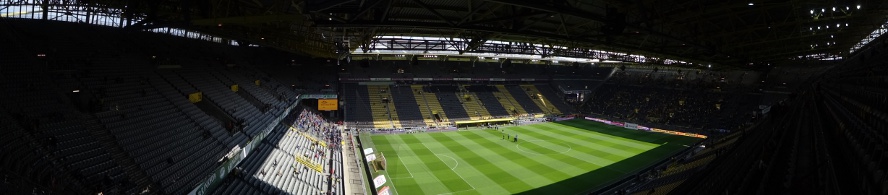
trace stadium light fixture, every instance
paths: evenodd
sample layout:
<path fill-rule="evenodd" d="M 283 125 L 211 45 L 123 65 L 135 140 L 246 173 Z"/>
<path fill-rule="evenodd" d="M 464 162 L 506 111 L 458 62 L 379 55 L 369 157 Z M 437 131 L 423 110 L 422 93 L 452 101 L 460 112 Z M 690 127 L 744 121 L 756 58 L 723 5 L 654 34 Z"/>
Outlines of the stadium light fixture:
<path fill-rule="evenodd" d="M 755 4 L 753 2 L 749 2 L 748 4 L 749 6 L 753 6 Z"/>
<path fill-rule="evenodd" d="M 856 7 L 858 10 L 861 9 L 861 5 L 857 5 Z"/>

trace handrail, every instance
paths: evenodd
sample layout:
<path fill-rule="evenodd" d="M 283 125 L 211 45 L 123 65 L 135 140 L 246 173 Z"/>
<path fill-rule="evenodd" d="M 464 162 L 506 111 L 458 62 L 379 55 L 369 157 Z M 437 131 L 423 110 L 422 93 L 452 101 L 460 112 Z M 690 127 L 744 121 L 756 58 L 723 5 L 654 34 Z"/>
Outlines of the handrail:
<path fill-rule="evenodd" d="M 354 154 L 355 158 L 351 159 L 355 161 L 355 165 L 358 166 L 359 170 L 363 170 L 362 168 L 364 164 L 362 162 L 362 155 L 357 151 L 361 148 L 354 144 L 358 141 L 356 141 L 356 137 L 354 136 L 350 133 L 346 134 L 348 135 L 350 143 L 348 146 L 351 150 L 352 153 Z M 365 178 L 361 173 L 359 177 L 361 180 L 361 184 L 360 182 L 361 187 L 364 191 L 363 195 L 364 194 L 368 194 L 368 188 L 364 185 L 368 184 L 366 179 Z M 341 173 L 345 174 L 346 172 L 342 169 Z M 345 162 L 342 163 L 345 164 Z"/>
<path fill-rule="evenodd" d="M 387 97 L 386 97 L 389 101 L 385 103 L 386 113 L 388 115 L 389 121 L 391 125 L 391 128 L 396 128 L 395 123 L 394 125 L 394 120 L 392 116 L 392 111 L 391 106 L 394 106 L 393 101 L 391 94 L 392 93 L 391 89 L 386 86 L 386 92 L 387 90 L 386 96 L 389 96 Z"/>
<path fill-rule="evenodd" d="M 429 112 L 430 116 L 429 116 L 432 121 L 436 124 L 436 127 L 440 127 L 440 123 L 439 125 L 438 120 L 435 119 L 434 114 L 434 113 L 430 107 L 428 101 L 426 97 L 426 93 L 420 91 L 420 96 L 422 96 L 424 103 L 425 101 L 425 106 L 426 108 Z"/>
<path fill-rule="evenodd" d="M 207 176 L 192 190 L 187 195 L 204 195 L 211 191 L 221 183 L 222 179 L 244 159 L 245 159 L 247 154 L 258 148 L 258 146 L 263 141 L 280 122 L 282 120 L 288 116 L 292 109 L 301 103 L 301 96 L 299 96 L 295 102 L 282 112 L 283 113 L 271 122 L 256 136 L 252 140 L 248 141 L 241 151 L 236 152 L 231 159 L 223 163 L 212 174 Z"/>

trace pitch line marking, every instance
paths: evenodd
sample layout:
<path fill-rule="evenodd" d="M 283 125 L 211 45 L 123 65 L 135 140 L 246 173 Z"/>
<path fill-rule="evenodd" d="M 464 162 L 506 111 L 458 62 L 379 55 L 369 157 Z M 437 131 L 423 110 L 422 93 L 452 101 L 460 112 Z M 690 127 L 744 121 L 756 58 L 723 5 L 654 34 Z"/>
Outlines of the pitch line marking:
<path fill-rule="evenodd" d="M 444 193 L 436 194 L 439 195 L 443 195 L 454 194 L 456 193 L 470 191 L 475 190 L 474 188 L 472 189 L 464 190 L 452 192 Z"/>
<path fill-rule="evenodd" d="M 428 169 L 429 168 L 424 166 L 421 168 L 425 169 L 425 172 L 421 172 L 419 173 L 424 173 L 428 174 L 432 178 L 439 183 L 443 184 L 443 181 L 442 181 L 435 176 L 432 172 L 432 171 Z M 425 162 L 421 159 L 417 159 L 424 164 Z M 398 148 L 399 151 L 401 147 L 404 147 L 400 145 L 398 146 L 399 150 Z M 409 151 L 412 153 L 413 153 L 412 150 L 407 150 Z M 392 182 L 394 183 L 394 179 Z M 424 143 L 423 146 L 425 146 Z M 427 149 L 429 148 L 427 147 L 426 147 Z M 402 142 L 403 144 L 403 139 Z M 415 154 L 414 155 L 415 157 Z M 439 159 L 440 161 L 440 158 Z"/>
<path fill-rule="evenodd" d="M 456 164 L 452 167 L 449 169 L 454 170 L 457 166 L 458 168 L 459 163 L 456 159 L 450 156 L 446 155 L 439 154 L 435 154 L 437 157 L 438 155 L 447 157 L 454 161 Z M 443 160 L 442 161 L 443 163 Z"/>
<path fill-rule="evenodd" d="M 471 187 L 473 188 L 468 190 L 475 190 L 476 188 L 469 182 L 462 177 L 461 174 L 460 174 L 452 169 L 451 170 L 452 172 L 457 175 L 466 183 Z M 422 143 L 420 144 L 428 150 L 431 151 L 431 149 L 426 146 L 425 143 Z M 443 163 L 444 161 L 439 157 L 438 156 L 438 154 L 435 154 L 436 158 L 437 158 Z M 467 190 L 462 190 L 465 191 L 469 191 Z M 461 191 L 456 191 L 459 192 L 463 192 Z M 449 193 L 453 193 L 455 192 L 451 192 Z M 440 179 L 439 182 L 441 182 Z M 446 166 L 446 163 L 445 164 Z"/>
<path fill-rule="evenodd" d="M 398 154 L 398 152 L 396 152 L 395 155 L 399 160 L 408 172 L 409 175 L 410 173 L 410 177 L 406 177 L 390 178 L 393 179 L 403 179 L 414 178 L 413 174 L 412 173 L 407 165 L 403 160 Z M 401 151 L 401 147 L 403 146 L 398 146 L 398 151 Z"/>

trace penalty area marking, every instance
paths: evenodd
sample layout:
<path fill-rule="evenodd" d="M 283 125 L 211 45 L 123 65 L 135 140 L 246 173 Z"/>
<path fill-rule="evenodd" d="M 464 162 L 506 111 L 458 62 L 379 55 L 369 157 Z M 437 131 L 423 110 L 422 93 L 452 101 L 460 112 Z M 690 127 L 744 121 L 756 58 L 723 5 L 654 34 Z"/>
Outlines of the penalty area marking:
<path fill-rule="evenodd" d="M 391 178 L 389 179 L 405 179 L 414 178 L 413 174 L 412 173 L 406 163 L 404 163 L 403 158 L 400 157 L 396 151 L 395 155 L 399 160 L 408 172 L 410 175 L 409 177 L 405 177 Z M 400 151 L 402 146 L 399 146 L 398 149 L 398 151 Z"/>
<path fill-rule="evenodd" d="M 452 170 L 454 170 L 457 166 L 458 168 L 459 162 L 452 157 L 451 156 L 439 154 L 434 154 L 437 156 L 444 156 L 449 158 L 455 162 L 455 165 L 452 167 L 449 168 Z M 443 160 L 442 161 L 443 163 Z M 445 164 L 446 166 L 446 163 Z"/>
<path fill-rule="evenodd" d="M 452 168 L 451 169 L 452 172 L 458 176 L 467 184 L 471 187 L 473 188 L 471 189 L 447 193 L 443 193 L 446 194 L 450 194 L 458 192 L 468 191 L 471 190 L 475 190 L 476 188 L 462 176 L 461 175 L 460 173 L 454 170 L 458 165 L 458 160 L 457 162 L 454 158 L 447 155 L 443 155 L 435 154 L 438 159 L 443 163 L 445 162 L 438 156 L 446 156 L 450 158 L 456 162 L 457 164 Z M 423 146 L 425 146 L 424 143 Z M 425 148 L 428 149 L 428 147 Z M 446 166 L 446 163 L 445 164 Z"/>
<path fill-rule="evenodd" d="M 465 183 L 469 185 L 472 189 L 469 189 L 460 191 L 445 193 L 441 193 L 444 194 L 450 194 L 458 192 L 468 191 L 471 190 L 475 190 L 476 188 L 462 176 L 457 171 L 453 170 L 456 166 L 455 165 L 452 169 L 451 167 L 451 171 L 462 179 Z M 443 163 L 445 162 L 439 157 L 440 155 L 439 154 L 435 154 L 436 158 L 437 158 Z M 426 149 L 427 150 L 432 151 L 424 144 L 426 143 L 421 143 Z M 445 156 L 446 156 L 452 159 L 457 162 L 457 164 L 458 166 L 458 161 L 455 160 L 454 158 L 447 155 L 442 155 Z"/>

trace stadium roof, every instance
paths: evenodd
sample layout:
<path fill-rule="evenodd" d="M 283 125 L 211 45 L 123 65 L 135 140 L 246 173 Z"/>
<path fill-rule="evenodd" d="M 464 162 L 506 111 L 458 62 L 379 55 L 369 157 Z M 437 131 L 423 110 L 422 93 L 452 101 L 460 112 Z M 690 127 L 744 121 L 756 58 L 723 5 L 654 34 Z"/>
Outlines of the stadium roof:
<path fill-rule="evenodd" d="M 460 42 L 457 53 L 472 52 L 489 41 L 508 42 L 507 47 L 538 44 L 547 49 L 538 53 L 555 56 L 595 51 L 617 52 L 622 55 L 642 55 L 660 64 L 664 58 L 702 64 L 716 64 L 737 67 L 804 60 L 837 59 L 848 55 L 882 33 L 888 20 L 888 4 L 881 0 L 738 0 L 718 1 L 686 0 L 606 0 L 594 1 L 576 0 L 277 0 L 220 0 L 198 1 L 169 0 L 157 1 L 94 0 L 90 1 L 46 1 L 50 4 L 84 5 L 116 8 L 140 17 L 127 27 L 136 28 L 178 27 L 320 57 L 342 57 L 353 51 L 371 52 L 373 43 L 399 36 L 442 37 L 451 42 Z M 428 49 L 416 48 L 419 52 Z"/>

